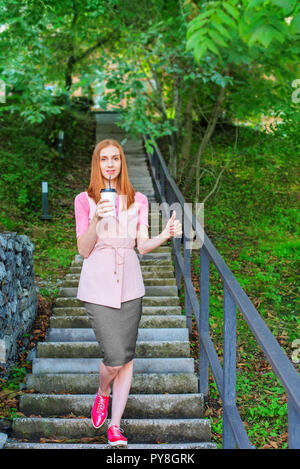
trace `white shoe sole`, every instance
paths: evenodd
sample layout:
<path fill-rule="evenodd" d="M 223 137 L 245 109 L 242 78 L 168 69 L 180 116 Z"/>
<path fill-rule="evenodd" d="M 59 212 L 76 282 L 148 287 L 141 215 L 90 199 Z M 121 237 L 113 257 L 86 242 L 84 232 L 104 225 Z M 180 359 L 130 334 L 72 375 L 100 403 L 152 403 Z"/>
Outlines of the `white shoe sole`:
<path fill-rule="evenodd" d="M 112 446 L 122 445 L 123 446 L 127 446 L 127 442 L 125 442 L 122 440 L 117 440 L 119 441 L 112 442 L 108 441 L 109 445 Z"/>

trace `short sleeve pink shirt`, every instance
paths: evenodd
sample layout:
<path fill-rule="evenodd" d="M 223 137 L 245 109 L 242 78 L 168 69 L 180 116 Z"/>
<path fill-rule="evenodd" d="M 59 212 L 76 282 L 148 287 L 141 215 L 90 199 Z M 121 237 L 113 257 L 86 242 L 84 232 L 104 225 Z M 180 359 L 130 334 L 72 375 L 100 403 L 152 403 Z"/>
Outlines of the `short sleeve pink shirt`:
<path fill-rule="evenodd" d="M 145 295 L 145 289 L 139 260 L 134 249 L 138 226 L 143 225 L 149 227 L 148 220 L 148 198 L 140 192 L 135 192 L 135 203 L 128 210 L 122 211 L 118 209 L 123 200 L 117 195 L 116 204 L 116 217 L 106 217 L 97 223 L 97 240 L 93 249 L 87 258 L 84 258 L 77 293 L 77 299 L 84 301 L 116 308 L 120 308 L 122 302 L 137 298 Z M 74 205 L 77 237 L 85 233 L 95 212 L 96 204 L 94 200 L 88 196 L 87 192 L 82 192 L 74 198 Z"/>

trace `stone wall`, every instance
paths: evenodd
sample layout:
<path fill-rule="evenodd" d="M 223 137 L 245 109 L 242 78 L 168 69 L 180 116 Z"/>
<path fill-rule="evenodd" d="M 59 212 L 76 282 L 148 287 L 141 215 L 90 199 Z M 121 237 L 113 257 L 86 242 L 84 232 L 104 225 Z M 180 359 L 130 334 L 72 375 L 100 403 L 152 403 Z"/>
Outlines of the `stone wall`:
<path fill-rule="evenodd" d="M 14 232 L 4 232 L 0 234 L 0 364 L 2 368 L 8 369 L 11 363 L 17 359 L 18 351 L 18 340 L 23 339 L 24 335 L 30 331 L 34 322 L 38 308 L 38 297 L 34 274 L 33 261 L 33 257 L 34 245 L 26 235 L 19 235 Z"/>

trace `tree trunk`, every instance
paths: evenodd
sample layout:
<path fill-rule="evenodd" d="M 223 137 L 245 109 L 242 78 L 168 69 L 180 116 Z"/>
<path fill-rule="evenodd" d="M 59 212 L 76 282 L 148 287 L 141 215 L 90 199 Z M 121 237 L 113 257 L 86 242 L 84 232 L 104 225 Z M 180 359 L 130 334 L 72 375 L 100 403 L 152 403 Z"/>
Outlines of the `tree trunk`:
<path fill-rule="evenodd" d="M 178 182 L 180 185 L 185 169 L 186 171 L 187 164 L 190 157 L 192 138 L 193 111 L 193 106 L 195 87 L 195 83 L 193 83 L 189 94 L 187 103 L 184 111 L 183 118 L 183 136 L 182 140 L 181 151 L 180 170 L 178 176 Z"/>
<path fill-rule="evenodd" d="M 198 200 L 197 197 L 199 194 L 199 183 L 198 176 L 200 167 L 200 163 L 201 157 L 215 129 L 216 124 L 218 118 L 221 111 L 224 98 L 225 91 L 225 87 L 222 87 L 219 96 L 217 100 L 213 111 L 210 118 L 204 135 L 199 146 L 198 151 L 196 157 L 196 169 L 194 163 L 190 168 L 188 176 L 184 183 L 188 188 L 196 174 L 196 200 Z"/>
<path fill-rule="evenodd" d="M 174 79 L 173 88 L 173 96 L 174 118 L 174 125 L 177 130 L 172 132 L 171 138 L 169 166 L 171 176 L 176 180 L 178 171 L 178 135 L 180 124 L 180 119 L 182 103 L 182 100 L 179 94 L 179 89 L 181 81 L 178 75 L 175 75 Z"/>
<path fill-rule="evenodd" d="M 75 62 L 75 57 L 72 55 L 71 55 L 68 60 L 67 65 L 65 76 L 65 86 L 68 91 L 69 91 L 72 85 L 72 79 L 73 69 Z"/>

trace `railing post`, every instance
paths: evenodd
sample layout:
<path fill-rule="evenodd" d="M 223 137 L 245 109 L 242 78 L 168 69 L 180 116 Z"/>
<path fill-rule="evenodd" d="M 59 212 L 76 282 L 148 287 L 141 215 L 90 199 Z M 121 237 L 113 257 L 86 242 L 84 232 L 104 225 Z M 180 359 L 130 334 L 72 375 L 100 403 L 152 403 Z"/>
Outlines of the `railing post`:
<path fill-rule="evenodd" d="M 235 406 L 236 402 L 236 306 L 224 282 L 224 307 L 223 330 L 223 394 L 222 398 L 223 402 L 223 409 L 228 406 Z M 223 449 L 234 449 L 236 446 L 235 438 L 232 432 L 228 417 L 225 411 L 223 410 Z"/>
<path fill-rule="evenodd" d="M 154 155 L 153 153 L 154 161 L 155 176 L 156 184 L 154 185 L 155 191 L 155 198 L 158 199 L 159 197 L 159 192 L 157 186 L 159 180 L 158 177 L 158 157 L 156 149 L 154 149 Z"/>
<path fill-rule="evenodd" d="M 161 199 L 162 201 L 165 196 L 165 175 L 163 170 L 161 166 L 160 175 L 161 192 Z"/>
<path fill-rule="evenodd" d="M 289 449 L 300 449 L 300 416 L 294 406 L 291 399 L 290 399 L 288 395 L 288 445 Z"/>
<path fill-rule="evenodd" d="M 208 358 L 204 347 L 201 340 L 201 335 L 208 334 L 209 332 L 209 258 L 203 246 L 200 250 L 200 279 L 199 283 L 200 287 L 200 303 L 199 326 L 199 391 L 205 395 L 209 394 L 208 393 Z"/>
<path fill-rule="evenodd" d="M 190 239 L 188 238 L 184 235 L 187 232 L 186 228 L 183 233 L 184 252 L 184 278 L 186 279 L 191 278 L 191 249 L 187 247 L 187 244 L 190 245 Z M 187 329 L 188 327 L 189 331 L 189 335 L 191 338 L 192 332 L 192 313 L 191 304 L 190 304 L 188 291 L 184 281 L 185 308 L 186 320 Z M 185 216 L 184 223 L 189 223 L 189 222 Z"/>

